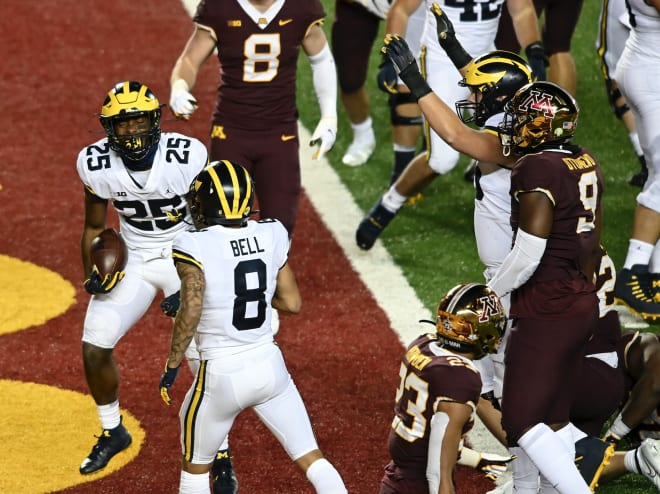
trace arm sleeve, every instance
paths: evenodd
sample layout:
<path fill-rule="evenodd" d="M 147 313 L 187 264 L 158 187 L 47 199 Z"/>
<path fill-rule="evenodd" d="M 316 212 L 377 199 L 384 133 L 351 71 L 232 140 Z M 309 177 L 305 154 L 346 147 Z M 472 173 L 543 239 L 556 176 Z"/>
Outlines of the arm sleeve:
<path fill-rule="evenodd" d="M 439 491 L 441 476 L 440 468 L 441 454 L 441 448 L 446 429 L 449 422 L 449 418 L 447 414 L 443 412 L 436 412 L 431 419 L 431 427 L 429 440 L 429 444 L 426 473 L 430 493 L 436 493 Z"/>
<path fill-rule="evenodd" d="M 334 59 L 327 43 L 324 48 L 318 53 L 309 57 L 312 69 L 313 85 L 317 98 L 322 118 L 328 117 L 337 118 L 337 78 Z"/>
<path fill-rule="evenodd" d="M 525 283 L 532 275 L 540 262 L 546 247 L 547 239 L 542 238 L 529 234 L 522 230 L 518 229 L 515 242 L 513 248 L 504 260 L 492 279 L 488 282 L 488 286 L 500 297 L 504 296 L 511 292 Z"/>

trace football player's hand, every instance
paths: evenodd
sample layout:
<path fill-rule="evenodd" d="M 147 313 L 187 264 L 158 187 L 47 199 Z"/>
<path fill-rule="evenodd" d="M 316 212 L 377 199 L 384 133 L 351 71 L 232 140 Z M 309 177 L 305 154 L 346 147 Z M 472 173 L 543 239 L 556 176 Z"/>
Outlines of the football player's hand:
<path fill-rule="evenodd" d="M 125 271 L 119 271 L 113 274 L 108 274 L 102 279 L 95 266 L 90 276 L 90 277 L 84 281 L 84 289 L 91 295 L 109 293 L 121 280 L 125 275 Z"/>
<path fill-rule="evenodd" d="M 167 406 L 171 405 L 172 400 L 169 394 L 169 390 L 174 383 L 177 377 L 179 371 L 179 367 L 173 368 L 168 367 L 166 362 L 165 370 L 160 379 L 159 388 L 161 397 Z"/>
<path fill-rule="evenodd" d="M 507 464 L 516 458 L 516 455 L 504 456 L 482 452 L 480 461 L 478 463 L 476 468 L 482 471 L 488 479 L 495 481 L 507 470 Z"/>
<path fill-rule="evenodd" d="M 396 74 L 399 75 L 404 71 L 412 69 L 419 72 L 415 58 L 409 48 L 405 39 L 395 34 L 386 34 L 384 40 L 384 45 L 381 49 L 381 53 L 387 57 L 392 64 Z"/>
<path fill-rule="evenodd" d="M 171 317 L 175 317 L 179 309 L 180 305 L 180 291 L 178 291 L 164 298 L 160 305 L 162 311 L 166 316 Z"/>
<path fill-rule="evenodd" d="M 381 52 L 390 59 L 396 71 L 399 76 L 409 89 L 412 94 L 417 100 L 432 91 L 420 73 L 417 63 L 405 40 L 398 35 L 386 34 Z"/>
<path fill-rule="evenodd" d="M 391 60 L 387 55 L 383 54 L 383 58 L 377 74 L 377 85 L 379 89 L 390 94 L 398 94 L 397 79 L 397 72 Z"/>
<path fill-rule="evenodd" d="M 197 108 L 198 106 L 196 98 L 189 92 L 188 84 L 182 79 L 178 79 L 172 86 L 169 105 L 171 110 L 175 117 L 179 119 L 188 120 Z"/>
<path fill-rule="evenodd" d="M 439 44 L 443 48 L 454 65 L 459 70 L 468 64 L 473 59 L 464 49 L 456 37 L 456 34 L 453 25 L 449 19 L 441 9 L 436 1 L 432 5 L 431 11 L 436 20 L 436 27 Z"/>
<path fill-rule="evenodd" d="M 318 148 L 311 158 L 315 160 L 320 160 L 334 145 L 336 139 L 337 129 L 337 117 L 322 117 L 312 135 L 310 141 L 310 146 L 318 145 Z"/>
<path fill-rule="evenodd" d="M 549 61 L 545 53 L 543 45 L 539 40 L 529 45 L 525 49 L 525 53 L 529 64 L 532 70 L 532 74 L 537 81 L 546 80 L 547 75 L 546 72 L 546 68 L 549 64 Z"/>
<path fill-rule="evenodd" d="M 436 28 L 438 40 L 443 49 L 448 44 L 456 41 L 454 26 L 449 19 L 441 9 L 438 3 L 434 2 L 432 5 L 431 11 L 436 20 Z"/>

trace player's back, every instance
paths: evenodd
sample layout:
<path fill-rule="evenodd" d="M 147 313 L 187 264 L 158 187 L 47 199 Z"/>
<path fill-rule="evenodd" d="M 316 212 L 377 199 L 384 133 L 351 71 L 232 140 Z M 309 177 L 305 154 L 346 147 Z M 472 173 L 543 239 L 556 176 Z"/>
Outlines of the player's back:
<path fill-rule="evenodd" d="M 202 316 L 197 329 L 197 343 L 202 359 L 237 353 L 243 345 L 257 344 L 272 341 L 273 337 L 270 324 L 272 313 L 271 301 L 276 288 L 276 281 L 279 270 L 287 261 L 289 242 L 288 234 L 280 222 L 272 220 L 249 221 L 245 227 L 237 228 L 214 226 L 198 231 L 183 233 L 174 240 L 173 255 L 176 262 L 188 262 L 201 268 L 204 272 L 205 286 Z"/>
<path fill-rule="evenodd" d="M 194 21 L 213 30 L 217 37 L 217 54 L 221 67 L 221 79 L 215 117 L 231 115 L 231 121 L 226 123 L 238 128 L 267 130 L 284 122 L 293 122 L 297 121 L 296 98 L 296 84 L 297 62 L 302 42 L 312 24 L 322 20 L 326 15 L 319 0 L 289 0 L 274 5 L 262 14 L 246 2 L 227 0 L 221 2 L 204 0 L 200 3 Z"/>
<path fill-rule="evenodd" d="M 470 360 L 439 347 L 434 334 L 420 336 L 411 343 L 402 361 L 399 374 L 401 380 L 397 391 L 395 407 L 395 415 L 390 433 L 389 448 L 391 458 L 400 470 L 424 476 L 429 442 L 431 419 L 436 411 L 439 401 L 451 401 L 468 404 L 475 410 L 481 389 L 481 376 Z M 471 428 L 474 422 L 470 420 L 465 425 L 462 433 L 466 434 Z"/>

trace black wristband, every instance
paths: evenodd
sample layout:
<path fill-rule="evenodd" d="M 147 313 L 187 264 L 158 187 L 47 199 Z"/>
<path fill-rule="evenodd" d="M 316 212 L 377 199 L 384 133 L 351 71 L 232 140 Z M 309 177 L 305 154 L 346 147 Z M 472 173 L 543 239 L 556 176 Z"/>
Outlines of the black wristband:
<path fill-rule="evenodd" d="M 460 43 L 454 37 L 443 42 L 442 45 L 448 56 L 454 65 L 459 70 L 471 62 L 472 58 L 464 49 Z"/>
<path fill-rule="evenodd" d="M 526 57 L 529 59 L 532 58 L 545 58 L 545 54 L 544 47 L 541 41 L 537 41 L 530 44 L 524 49 Z"/>
<path fill-rule="evenodd" d="M 426 81 L 418 70 L 415 64 L 411 64 L 402 71 L 400 72 L 399 76 L 406 85 L 415 99 L 418 100 L 432 91 Z"/>

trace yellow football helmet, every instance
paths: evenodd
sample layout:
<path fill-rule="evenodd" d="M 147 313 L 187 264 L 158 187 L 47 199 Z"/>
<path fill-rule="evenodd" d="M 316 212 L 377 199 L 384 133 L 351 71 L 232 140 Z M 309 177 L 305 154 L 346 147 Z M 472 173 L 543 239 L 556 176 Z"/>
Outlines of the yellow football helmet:
<path fill-rule="evenodd" d="M 519 56 L 511 52 L 500 50 L 495 50 L 476 58 L 469 64 L 464 77 L 458 85 L 470 88 L 472 92 L 479 94 L 479 101 L 461 100 L 456 102 L 456 110 L 458 114 L 465 123 L 475 122 L 479 127 L 483 127 L 488 118 L 503 111 L 504 106 L 513 96 L 519 88 L 533 81 L 532 71 L 527 62 Z"/>
<path fill-rule="evenodd" d="M 202 227 L 217 224 L 228 226 L 242 225 L 246 223 L 250 214 L 254 213 L 252 207 L 255 195 L 253 181 L 247 170 L 240 165 L 228 160 L 213 161 L 203 170 L 199 174 L 190 186 L 189 199 L 192 217 L 196 225 Z"/>
<path fill-rule="evenodd" d="M 148 87 L 136 81 L 123 81 L 115 85 L 107 94 L 102 106 L 99 118 L 107 136 L 110 147 L 124 158 L 133 161 L 139 161 L 145 158 L 157 148 L 161 133 L 160 121 L 161 115 L 161 106 L 157 98 Z M 133 118 L 137 118 L 143 116 L 149 119 L 149 128 L 144 132 L 122 135 L 118 135 L 116 131 L 118 122 Z"/>

